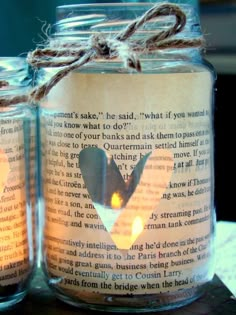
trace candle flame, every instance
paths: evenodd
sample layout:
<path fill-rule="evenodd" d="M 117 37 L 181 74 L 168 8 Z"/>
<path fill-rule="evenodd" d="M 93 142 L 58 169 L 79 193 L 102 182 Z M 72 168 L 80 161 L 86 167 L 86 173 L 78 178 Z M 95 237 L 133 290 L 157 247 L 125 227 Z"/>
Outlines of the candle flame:
<path fill-rule="evenodd" d="M 121 196 L 118 192 L 114 192 L 112 195 L 111 200 L 111 205 L 113 209 L 121 209 L 123 202 L 123 200 Z"/>
<path fill-rule="evenodd" d="M 134 220 L 132 226 L 132 239 L 135 241 L 138 236 L 142 233 L 144 227 L 143 224 L 141 217 L 137 216 Z"/>

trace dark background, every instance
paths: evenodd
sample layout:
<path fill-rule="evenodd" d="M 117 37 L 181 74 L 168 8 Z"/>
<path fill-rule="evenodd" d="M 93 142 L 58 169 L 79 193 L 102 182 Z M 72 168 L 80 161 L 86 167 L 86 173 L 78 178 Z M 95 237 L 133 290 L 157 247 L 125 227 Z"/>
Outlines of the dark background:
<path fill-rule="evenodd" d="M 235 178 L 235 157 L 233 152 L 235 147 L 235 134 L 236 120 L 234 115 L 236 104 L 236 97 L 235 97 L 236 85 L 236 2 L 225 3 L 224 1 L 218 1 L 218 3 L 201 3 L 197 5 L 202 23 L 202 27 L 208 43 L 208 47 L 206 57 L 215 67 L 217 74 L 215 101 L 215 160 L 216 200 L 217 220 L 223 220 L 236 221 L 236 209 L 235 205 L 236 193 L 234 182 Z M 41 30 L 44 22 L 54 24 L 56 15 L 55 10 L 56 6 L 66 4 L 82 3 L 80 1 L 50 0 L 0 0 L 0 56 L 13 56 L 26 55 L 29 50 L 33 50 L 41 41 L 46 39 Z M 113 2 L 109 1 L 86 1 L 89 2 Z"/>
<path fill-rule="evenodd" d="M 216 201 L 217 219 L 220 220 L 236 221 L 236 206 L 235 208 L 236 191 L 234 183 L 235 175 L 235 144 L 236 146 L 235 133 L 236 122 L 234 113 L 235 111 L 236 101 L 235 97 L 236 85 L 236 75 L 219 74 L 216 83 L 215 110 L 215 171 L 216 189 L 215 193 Z"/>

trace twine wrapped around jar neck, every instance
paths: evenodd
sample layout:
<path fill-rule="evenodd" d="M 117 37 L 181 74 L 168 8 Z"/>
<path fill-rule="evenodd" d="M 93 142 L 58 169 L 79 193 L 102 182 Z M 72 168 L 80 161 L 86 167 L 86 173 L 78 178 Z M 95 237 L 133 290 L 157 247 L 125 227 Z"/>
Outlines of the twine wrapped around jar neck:
<path fill-rule="evenodd" d="M 204 40 L 202 36 L 198 38 L 191 39 L 177 38 L 172 37 L 181 32 L 184 28 L 186 24 L 186 14 L 180 9 L 178 5 L 167 3 L 155 5 L 141 16 L 133 21 L 123 30 L 112 38 L 102 33 L 91 36 L 86 43 L 74 42 L 67 43 L 63 42 L 55 45 L 52 41 L 47 48 L 37 49 L 29 53 L 27 59 L 28 63 L 35 68 L 51 67 L 60 68 L 52 78 L 44 84 L 35 88 L 27 95 L 20 95 L 16 97 L 12 97 L 0 98 L 0 106 L 7 106 L 14 105 L 21 102 L 38 102 L 42 99 L 47 96 L 51 89 L 63 78 L 71 72 L 80 68 L 84 65 L 96 59 L 103 59 L 108 60 L 118 58 L 124 61 L 124 67 L 134 69 L 139 72 L 142 70 L 139 55 L 143 53 L 147 54 L 154 51 L 173 48 L 177 49 L 188 48 L 200 48 L 204 47 Z M 174 16 L 176 20 L 174 25 L 168 29 L 160 32 L 145 39 L 139 40 L 132 40 L 132 36 L 141 26 L 150 21 L 162 16 L 170 16 Z M 62 57 L 66 58 L 62 62 Z"/>

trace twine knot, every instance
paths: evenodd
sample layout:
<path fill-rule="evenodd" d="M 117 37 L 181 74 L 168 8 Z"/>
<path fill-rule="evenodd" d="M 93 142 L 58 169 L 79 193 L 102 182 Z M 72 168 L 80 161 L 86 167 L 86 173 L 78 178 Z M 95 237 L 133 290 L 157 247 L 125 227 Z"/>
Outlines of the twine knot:
<path fill-rule="evenodd" d="M 96 52 L 97 57 L 103 57 L 108 59 L 111 58 L 112 53 L 111 48 L 110 46 L 109 48 L 109 43 L 106 37 L 101 33 L 99 34 L 93 34 L 90 39 L 91 50 L 92 49 L 94 49 Z"/>

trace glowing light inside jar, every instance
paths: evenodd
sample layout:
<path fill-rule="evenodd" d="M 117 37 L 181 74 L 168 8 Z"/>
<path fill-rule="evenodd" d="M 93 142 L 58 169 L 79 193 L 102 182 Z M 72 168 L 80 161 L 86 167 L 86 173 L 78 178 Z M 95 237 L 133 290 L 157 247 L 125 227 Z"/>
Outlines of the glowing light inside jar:
<path fill-rule="evenodd" d="M 123 200 L 121 196 L 118 192 L 114 192 L 112 195 L 111 200 L 111 207 L 114 209 L 121 209 L 121 208 L 123 204 Z"/>
<path fill-rule="evenodd" d="M 131 237 L 134 242 L 137 238 L 142 232 L 144 227 L 141 217 L 137 216 L 137 218 L 136 216 L 132 225 L 132 235 Z"/>
<path fill-rule="evenodd" d="M 6 184 L 7 178 L 10 172 L 10 167 L 7 154 L 6 154 L 4 150 L 0 149 L 0 194 L 2 194 L 4 190 L 4 188 Z"/>

